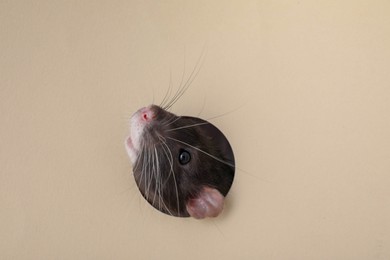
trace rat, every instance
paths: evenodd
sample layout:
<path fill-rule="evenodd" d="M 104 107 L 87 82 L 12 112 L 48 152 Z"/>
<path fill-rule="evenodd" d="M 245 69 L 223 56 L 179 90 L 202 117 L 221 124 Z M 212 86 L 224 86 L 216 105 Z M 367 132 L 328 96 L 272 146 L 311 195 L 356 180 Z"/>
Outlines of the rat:
<path fill-rule="evenodd" d="M 130 120 L 130 133 L 125 142 L 125 147 L 133 166 L 133 174 L 137 185 L 142 195 L 154 208 L 169 215 L 179 217 L 192 217 L 196 219 L 202 219 L 208 217 L 216 217 L 222 212 L 225 198 L 232 186 L 235 170 L 235 162 L 232 148 L 224 134 L 215 126 L 209 122 L 200 118 L 188 116 L 178 116 L 168 111 L 167 107 L 163 107 L 155 105 L 150 105 L 140 109 L 133 114 Z"/>

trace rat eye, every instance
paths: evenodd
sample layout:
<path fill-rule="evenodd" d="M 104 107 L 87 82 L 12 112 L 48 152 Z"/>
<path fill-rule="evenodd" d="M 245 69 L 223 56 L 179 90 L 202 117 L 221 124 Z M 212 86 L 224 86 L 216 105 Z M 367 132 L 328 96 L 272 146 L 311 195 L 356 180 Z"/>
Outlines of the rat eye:
<path fill-rule="evenodd" d="M 191 158 L 191 156 L 189 152 L 183 149 L 180 150 L 179 161 L 181 165 L 184 165 L 190 162 Z"/>

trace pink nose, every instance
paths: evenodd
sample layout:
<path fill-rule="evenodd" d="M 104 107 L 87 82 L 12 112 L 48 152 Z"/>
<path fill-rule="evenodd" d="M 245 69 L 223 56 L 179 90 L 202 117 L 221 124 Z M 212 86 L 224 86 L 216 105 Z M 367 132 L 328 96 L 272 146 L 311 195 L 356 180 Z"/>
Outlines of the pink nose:
<path fill-rule="evenodd" d="M 152 120 L 155 116 L 154 112 L 149 108 L 144 108 L 141 112 L 141 119 L 147 122 Z"/>

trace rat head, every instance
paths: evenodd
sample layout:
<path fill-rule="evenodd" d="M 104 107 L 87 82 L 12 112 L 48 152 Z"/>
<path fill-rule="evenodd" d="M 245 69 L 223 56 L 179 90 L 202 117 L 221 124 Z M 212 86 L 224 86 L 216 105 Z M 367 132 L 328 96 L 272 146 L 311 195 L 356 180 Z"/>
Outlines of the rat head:
<path fill-rule="evenodd" d="M 139 109 L 130 119 L 130 135 L 126 140 L 126 149 L 133 164 L 133 171 L 136 183 L 144 198 L 157 209 L 163 212 L 174 216 L 185 217 L 191 216 L 195 218 L 215 217 L 222 211 L 225 198 L 232 184 L 235 170 L 234 163 L 234 156 L 230 144 L 222 133 L 214 126 L 208 122 L 199 118 L 183 116 L 177 116 L 155 105 Z"/>

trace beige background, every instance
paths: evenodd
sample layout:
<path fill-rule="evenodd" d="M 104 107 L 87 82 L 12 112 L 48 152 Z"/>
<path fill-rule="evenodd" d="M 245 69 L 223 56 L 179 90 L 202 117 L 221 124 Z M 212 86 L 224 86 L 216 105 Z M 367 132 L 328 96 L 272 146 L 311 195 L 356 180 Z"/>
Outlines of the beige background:
<path fill-rule="evenodd" d="M 10 1 L 0 0 L 0 259 L 390 259 L 390 1 L 382 1 L 151 1 Z M 172 109 L 178 114 L 199 115 L 206 118 L 229 113 L 212 121 L 228 136 L 234 149 L 239 169 L 223 215 L 216 219 L 202 221 L 169 217 L 156 211 L 141 198 L 131 175 L 131 166 L 122 143 L 127 133 L 127 119 L 139 107 L 162 100 L 172 75 L 172 85 L 178 87 L 183 71 L 188 78 L 204 48 L 207 53 L 200 72 L 185 95 Z"/>

